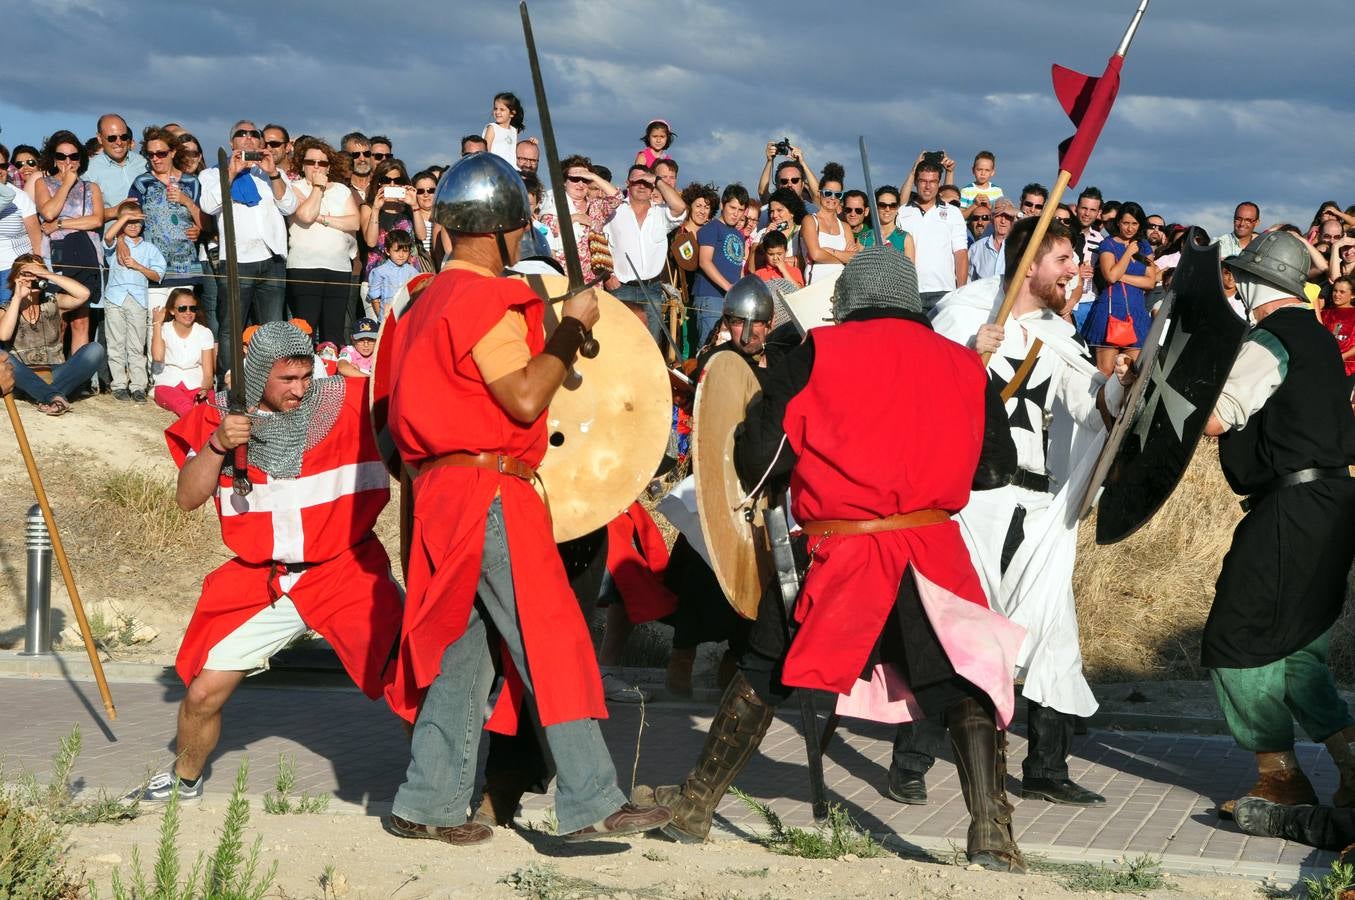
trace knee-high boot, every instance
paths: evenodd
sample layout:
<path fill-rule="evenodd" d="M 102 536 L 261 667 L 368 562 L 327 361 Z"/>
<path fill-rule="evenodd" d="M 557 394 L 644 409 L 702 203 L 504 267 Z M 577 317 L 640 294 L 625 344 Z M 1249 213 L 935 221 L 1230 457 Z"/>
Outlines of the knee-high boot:
<path fill-rule="evenodd" d="M 1238 827 L 1247 834 L 1278 837 L 1326 850 L 1342 850 L 1355 841 L 1355 815 L 1348 809 L 1319 806 L 1292 806 L 1280 805 L 1262 798 L 1248 796 L 1237 801 L 1234 815 Z"/>
<path fill-rule="evenodd" d="M 971 697 L 948 709 L 946 719 L 965 803 L 971 817 L 966 850 L 969 861 L 991 870 L 1022 873 L 1026 871 L 1024 861 L 1014 839 L 1011 824 L 1013 810 L 1005 791 L 1005 734 L 998 732 L 992 713 Z"/>
<path fill-rule="evenodd" d="M 700 756 L 695 766 L 681 785 L 653 788 L 636 787 L 635 803 L 642 804 L 649 799 L 673 810 L 673 822 L 662 830 L 671 837 L 682 842 L 703 842 L 709 833 L 716 808 L 735 778 L 751 759 L 772 721 L 774 708 L 759 697 L 740 671 L 736 671 L 716 713 Z"/>

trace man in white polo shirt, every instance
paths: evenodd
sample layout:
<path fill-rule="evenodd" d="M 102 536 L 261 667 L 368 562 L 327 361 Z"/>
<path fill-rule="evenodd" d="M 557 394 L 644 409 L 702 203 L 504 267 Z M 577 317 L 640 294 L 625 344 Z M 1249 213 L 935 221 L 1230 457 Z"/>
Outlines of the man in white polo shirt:
<path fill-rule="evenodd" d="M 658 284 L 663 272 L 668 250 L 668 233 L 685 219 L 686 205 L 678 191 L 665 181 L 658 179 L 650 167 L 637 163 L 629 169 L 627 183 L 627 202 L 620 206 L 605 227 L 615 268 L 605 287 L 645 320 L 652 336 L 660 342 L 663 329 L 661 306 L 663 294 Z M 654 203 L 656 191 L 663 202 Z"/>
<path fill-rule="evenodd" d="M 942 175 L 942 166 L 927 160 L 917 164 L 914 175 L 915 197 L 899 212 L 898 225 L 914 237 L 919 291 L 924 308 L 929 311 L 941 297 L 966 283 L 968 271 L 968 243 L 964 217 L 959 209 L 937 201 Z"/>

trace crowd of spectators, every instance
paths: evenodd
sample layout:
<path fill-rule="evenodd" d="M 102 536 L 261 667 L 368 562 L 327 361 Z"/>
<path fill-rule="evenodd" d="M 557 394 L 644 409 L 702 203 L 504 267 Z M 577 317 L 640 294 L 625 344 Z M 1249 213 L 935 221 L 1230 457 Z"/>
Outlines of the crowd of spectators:
<path fill-rule="evenodd" d="M 461 139 L 461 153 L 494 152 L 519 169 L 538 208 L 534 227 L 562 264 L 561 227 L 572 227 L 585 275 L 631 306 L 673 361 L 692 356 L 720 321 L 724 291 L 746 273 L 803 287 L 834 276 L 857 251 L 883 240 L 915 261 L 926 306 L 968 281 L 1004 274 L 1004 244 L 1017 218 L 1041 215 L 1050 192 L 1035 182 L 1010 195 L 997 185 L 998 158 L 988 149 L 974 154 L 969 184 L 956 185 L 957 161 L 944 151 L 921 151 L 898 185 L 880 184 L 871 198 L 833 161 L 816 171 L 790 139 L 768 142 L 755 191 L 683 177 L 673 153 L 676 133 L 665 119 L 648 121 L 623 178 L 584 154 L 562 160 L 567 226 L 560 221 L 535 138 L 524 135 L 523 107 L 513 93 L 495 95 L 489 124 Z M 119 400 L 156 403 L 181 415 L 221 382 L 230 362 L 223 327 L 222 181 L 198 138 L 176 123 L 145 126 L 138 135 L 121 115 L 107 113 L 88 142 L 68 129 L 0 153 L 0 339 L 18 360 L 18 390 L 46 413 L 60 416 L 82 394 L 103 389 Z M 387 137 L 352 131 L 335 144 L 242 118 L 229 129 L 229 181 L 245 324 L 293 317 L 305 323 L 330 358 L 365 361 L 358 344 L 374 338 L 362 319 L 380 320 L 398 291 L 418 272 L 438 269 L 451 243 L 432 216 L 436 187 L 445 164 L 412 170 Z M 1186 228 L 1147 211 L 1134 200 L 1111 201 L 1089 186 L 1054 212 L 1074 233 L 1082 278 L 1069 286 L 1067 313 L 1107 372 L 1117 352 L 1140 348 L 1156 304 L 1171 281 Z M 1261 207 L 1250 201 L 1237 204 L 1231 232 L 1216 237 L 1221 257 L 1236 253 L 1269 228 L 1285 228 L 1303 239 L 1312 253 L 1307 297 L 1340 345 L 1348 375 L 1355 373 L 1355 209 L 1324 202 L 1307 226 L 1263 222 Z"/>

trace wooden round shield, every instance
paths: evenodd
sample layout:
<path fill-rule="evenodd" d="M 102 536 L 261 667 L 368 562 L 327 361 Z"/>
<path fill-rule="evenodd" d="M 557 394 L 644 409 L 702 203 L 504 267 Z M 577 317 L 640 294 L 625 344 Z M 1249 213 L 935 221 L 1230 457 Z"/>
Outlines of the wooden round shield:
<path fill-rule="evenodd" d="M 775 575 L 762 517 L 767 505 L 763 494 L 746 508 L 739 506 L 744 496 L 733 462 L 735 428 L 744 420 L 747 406 L 761 392 L 757 381 L 748 364 L 735 352 L 714 353 L 704 370 L 696 394 L 693 411 L 694 428 L 692 450 L 698 510 L 710 561 L 719 583 L 731 605 L 743 618 L 755 619 L 762 594 Z"/>
<path fill-rule="evenodd" d="M 600 318 L 592 330 L 601 350 L 593 360 L 580 357 L 547 411 L 547 451 L 538 472 L 551 513 L 555 540 L 561 542 L 580 537 L 606 525 L 638 498 L 655 474 L 667 447 L 672 414 L 668 371 L 655 341 L 634 313 L 609 294 L 597 290 Z M 380 350 L 400 326 L 400 319 L 413 301 L 400 293 L 382 325 L 371 378 L 372 416 L 382 454 L 393 474 L 400 473 L 400 458 L 386 427 L 392 363 Z M 527 279 L 548 296 L 564 296 L 569 282 L 562 276 L 547 275 Z M 557 316 L 562 299 L 552 303 Z M 547 315 L 548 332 L 556 319 Z"/>

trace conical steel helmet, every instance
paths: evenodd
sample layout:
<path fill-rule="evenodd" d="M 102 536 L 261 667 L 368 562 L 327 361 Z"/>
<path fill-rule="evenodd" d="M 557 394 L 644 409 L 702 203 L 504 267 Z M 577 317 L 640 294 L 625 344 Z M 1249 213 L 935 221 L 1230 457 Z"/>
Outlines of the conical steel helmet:
<path fill-rule="evenodd" d="M 1285 291 L 1298 298 L 1304 298 L 1304 285 L 1310 266 L 1311 257 L 1303 242 L 1293 235 L 1282 231 L 1272 231 L 1254 238 L 1252 242 L 1238 253 L 1223 260 L 1223 264 L 1232 269 L 1248 273 L 1274 287 Z"/>
<path fill-rule="evenodd" d="M 433 219 L 449 232 L 476 234 L 502 234 L 528 225 L 531 217 L 531 202 L 521 176 L 507 161 L 491 153 L 477 152 L 462 158 L 444 173 L 437 186 L 434 203 Z"/>
<path fill-rule="evenodd" d="M 751 322 L 772 322 L 775 310 L 775 297 L 770 287 L 757 275 L 748 275 L 738 280 L 729 288 L 724 299 L 723 314 L 731 318 L 745 320 Z"/>

